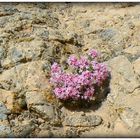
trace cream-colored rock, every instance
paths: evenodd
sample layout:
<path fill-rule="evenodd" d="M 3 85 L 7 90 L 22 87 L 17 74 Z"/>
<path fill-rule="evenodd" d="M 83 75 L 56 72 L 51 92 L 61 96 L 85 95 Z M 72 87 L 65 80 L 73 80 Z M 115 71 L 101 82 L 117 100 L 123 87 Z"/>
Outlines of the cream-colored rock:
<path fill-rule="evenodd" d="M 133 62 L 135 72 L 140 76 L 140 58 L 135 61 L 134 60 L 134 64 Z"/>
<path fill-rule="evenodd" d="M 124 50 L 124 52 L 130 54 L 134 56 L 140 54 L 140 46 L 136 46 L 132 47 L 129 47 Z"/>
<path fill-rule="evenodd" d="M 102 118 L 100 116 L 92 115 L 87 115 L 80 113 L 74 113 L 70 116 L 66 116 L 64 121 L 63 124 L 65 126 L 80 127 L 94 127 L 100 125 L 102 121 Z"/>
<path fill-rule="evenodd" d="M 53 133 L 49 130 L 41 130 L 37 135 L 38 138 L 49 138 L 53 137 Z"/>
<path fill-rule="evenodd" d="M 38 62 L 33 62 L 28 64 L 30 65 L 27 65 L 27 69 L 26 69 L 28 73 L 27 78 L 25 84 L 25 86 L 28 90 L 29 91 L 40 89 L 40 90 L 47 89 L 47 88 L 49 85 L 48 79 L 46 77 L 45 73 L 43 71 L 43 64 L 45 64 L 45 61 L 40 61 Z"/>
<path fill-rule="evenodd" d="M 133 66 L 128 60 L 125 56 L 120 56 L 113 58 L 109 63 L 109 65 L 111 69 L 111 89 L 114 90 L 114 87 L 113 86 L 117 85 L 126 91 L 126 93 L 129 92 L 127 93 L 132 93 L 135 89 L 136 88 L 139 86 L 139 82 L 138 82 L 135 74 L 133 68 Z"/>
<path fill-rule="evenodd" d="M 4 89 L 8 90 L 11 89 L 11 90 L 19 92 L 20 91 L 24 89 L 22 88 L 27 88 L 30 92 L 30 90 L 34 90 L 41 89 L 39 90 L 47 89 L 47 86 L 49 86 L 48 79 L 46 77 L 45 73 L 43 71 L 43 65 L 47 64 L 46 63 L 45 61 L 37 61 L 29 63 L 19 65 L 15 67 L 5 71 L 0 76 L 0 83 Z"/>
<path fill-rule="evenodd" d="M 26 99 L 27 107 L 29 108 L 33 105 L 37 105 L 46 103 L 46 101 L 43 93 L 42 93 L 38 91 L 39 92 L 35 91 L 29 91 L 31 92 L 26 92 Z"/>
<path fill-rule="evenodd" d="M 65 133 L 64 129 L 62 127 L 58 128 L 60 127 L 57 127 L 52 128 L 54 127 L 50 128 L 51 130 L 44 129 L 40 131 L 37 135 L 37 137 L 43 138 L 41 137 L 46 138 L 51 138 L 52 137 L 61 138 L 66 136 Z"/>
<path fill-rule="evenodd" d="M 15 97 L 15 93 L 11 91 L 8 91 L 0 89 L 0 97 L 1 95 L 0 101 L 4 102 L 8 110 L 13 111 L 14 111 Z"/>
<path fill-rule="evenodd" d="M 140 114 L 132 109 L 130 108 L 126 108 L 120 115 L 120 116 L 122 120 L 128 128 L 135 132 L 136 130 L 136 132 L 140 132 Z"/>

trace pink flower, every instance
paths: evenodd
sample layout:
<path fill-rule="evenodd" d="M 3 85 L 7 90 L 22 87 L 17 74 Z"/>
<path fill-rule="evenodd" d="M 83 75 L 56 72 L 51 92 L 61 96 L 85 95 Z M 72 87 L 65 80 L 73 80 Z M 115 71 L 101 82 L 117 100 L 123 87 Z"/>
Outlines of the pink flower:
<path fill-rule="evenodd" d="M 99 54 L 95 49 L 91 49 L 93 50 L 90 50 L 88 55 L 92 57 L 93 58 L 95 58 L 99 56 Z"/>
<path fill-rule="evenodd" d="M 91 85 L 92 83 L 91 78 L 92 80 L 92 72 L 88 71 L 83 71 L 81 75 L 79 77 L 80 83 L 83 85 Z"/>
<path fill-rule="evenodd" d="M 85 57 L 81 57 L 81 58 L 78 62 L 78 67 L 82 69 L 84 68 L 88 69 L 90 64 L 89 60 Z"/>
<path fill-rule="evenodd" d="M 87 99 L 91 99 L 93 97 L 94 93 L 94 91 L 95 91 L 93 87 L 92 88 L 88 88 L 84 95 L 84 98 Z"/>
<path fill-rule="evenodd" d="M 78 62 L 77 58 L 73 55 L 71 55 L 68 60 L 68 64 L 72 66 L 77 67 L 78 66 Z"/>
<path fill-rule="evenodd" d="M 61 69 L 59 65 L 55 62 L 51 67 L 51 73 L 61 73 Z"/>
<path fill-rule="evenodd" d="M 70 56 L 68 60 L 68 62 L 69 66 L 73 66 L 74 70 L 75 68 L 75 73 L 67 73 L 66 71 L 62 70 L 60 66 L 56 63 L 53 64 L 51 68 L 51 76 L 50 81 L 54 86 L 55 87 L 54 92 L 57 98 L 64 100 L 72 99 L 73 100 L 80 100 L 82 99 L 87 100 L 91 100 L 94 95 L 95 91 L 95 86 L 96 86 L 100 87 L 107 78 L 109 74 L 109 72 L 106 65 L 102 63 L 97 62 L 97 60 L 95 61 L 89 59 L 84 56 L 79 59 L 81 60 L 79 60 L 74 56 Z M 91 50 L 90 53 L 93 59 L 94 58 L 98 56 L 98 54 L 96 50 Z"/>
<path fill-rule="evenodd" d="M 109 76 L 109 71 L 107 70 L 107 66 L 106 65 L 102 63 L 98 63 L 94 61 L 93 63 L 92 61 L 94 72 L 94 78 L 95 78 L 98 85 L 101 85 L 104 80 Z"/>

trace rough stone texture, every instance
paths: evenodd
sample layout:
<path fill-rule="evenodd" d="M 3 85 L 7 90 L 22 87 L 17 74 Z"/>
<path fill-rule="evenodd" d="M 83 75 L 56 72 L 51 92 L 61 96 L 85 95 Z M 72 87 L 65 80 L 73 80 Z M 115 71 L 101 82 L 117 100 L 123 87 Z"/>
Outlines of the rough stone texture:
<path fill-rule="evenodd" d="M 41 138 L 44 137 L 42 138 L 48 137 L 46 138 L 55 137 L 57 138 L 66 137 L 66 135 L 64 129 L 62 128 L 56 127 L 58 128 L 51 128 L 51 130 L 47 129 L 49 130 L 44 129 L 46 130 L 42 130 L 38 133 L 40 134 L 36 134 L 38 135 L 36 136 Z"/>
<path fill-rule="evenodd" d="M 11 130 L 9 126 L 4 125 L 0 125 L 0 137 L 5 137 L 10 138 L 15 136 L 13 135 Z"/>
<path fill-rule="evenodd" d="M 132 63 L 124 56 L 121 55 L 121 56 L 116 57 L 107 62 L 110 67 L 111 71 L 110 92 L 108 96 L 108 101 L 109 101 L 118 105 L 126 104 L 125 103 L 125 102 L 127 94 L 132 94 L 135 90 L 139 88 L 140 85 L 136 75 L 134 71 Z"/>
<path fill-rule="evenodd" d="M 134 61 L 133 65 L 134 63 L 134 69 L 136 73 L 140 76 L 140 58 L 135 61 Z"/>
<path fill-rule="evenodd" d="M 125 92 L 131 93 L 135 90 L 134 89 L 138 87 L 139 86 L 139 82 L 137 81 L 136 76 L 134 73 L 133 67 L 131 63 L 130 63 L 126 57 L 122 56 L 117 56 L 119 57 L 116 57 L 110 61 L 110 66 L 112 71 L 111 72 L 111 79 L 112 77 L 111 84 L 113 85 L 119 85 L 125 89 L 127 91 Z M 114 89 L 113 87 L 112 89 Z M 113 84 L 112 83 L 113 81 Z"/>
<path fill-rule="evenodd" d="M 127 126 L 129 128 L 133 130 L 134 131 L 139 131 L 140 133 L 140 114 L 139 113 L 134 111 L 134 110 L 130 108 L 126 108 L 121 114 L 120 116 L 123 121 Z"/>
<path fill-rule="evenodd" d="M 139 106 L 140 94 L 140 21 L 139 3 L 54 3 L 1 3 L 0 6 L 0 137 L 97 137 L 101 136 L 112 137 L 127 137 L 140 136 L 139 131 L 139 114 L 140 110 Z M 71 110 L 62 106 L 62 104 L 54 97 L 52 88 L 49 82 L 50 74 L 50 66 L 55 61 L 60 63 L 65 69 L 67 57 L 71 54 L 82 55 L 92 48 L 96 49 L 102 53 L 102 60 L 109 66 L 111 77 L 109 82 L 108 93 L 107 97 L 99 104 L 94 104 L 90 107 Z"/>
<path fill-rule="evenodd" d="M 24 63 L 28 61 L 40 59 L 39 58 L 43 50 L 44 45 L 43 42 L 36 40 L 38 41 L 23 42 L 25 43 L 21 42 L 18 43 L 14 44 L 16 43 L 11 44 L 8 52 L 7 55 L 8 56 L 5 60 L 4 62 L 3 60 L 2 66 L 5 68 L 9 68 L 16 65 L 18 63 L 22 62 Z"/>
<path fill-rule="evenodd" d="M 21 122 L 23 123 L 18 123 L 18 125 L 16 124 L 18 126 L 13 127 L 13 131 L 15 135 L 15 137 L 29 137 L 30 133 L 34 130 L 35 126 L 34 126 L 33 122 L 32 122 L 29 120 L 30 121 L 26 120 L 24 121 Z"/>
<path fill-rule="evenodd" d="M 37 105 L 43 104 L 47 101 L 44 100 L 46 99 L 42 97 L 44 96 L 39 92 L 35 91 L 30 91 L 32 92 L 28 92 L 26 93 L 26 97 L 27 107 L 29 108 L 31 107 L 29 106 L 36 105 L 39 104 Z M 33 97 L 34 97 L 34 98 L 33 99 Z"/>
<path fill-rule="evenodd" d="M 4 103 L 0 101 L 0 113 L 3 114 L 8 114 L 8 111 Z"/>
<path fill-rule="evenodd" d="M 131 46 L 127 48 L 124 50 L 124 53 L 126 53 L 130 55 L 130 57 L 133 57 L 140 56 L 140 46 Z"/>
<path fill-rule="evenodd" d="M 64 121 L 64 124 L 62 125 L 66 126 L 81 127 L 88 127 L 99 126 L 97 125 L 101 124 L 102 120 L 100 116 L 89 115 L 79 114 L 72 114 L 74 115 L 67 116 Z"/>
<path fill-rule="evenodd" d="M 39 105 L 35 106 L 31 106 L 33 107 L 31 108 L 40 114 L 44 116 L 45 114 L 45 117 L 49 119 L 53 119 L 54 117 L 54 110 L 53 106 L 47 105 Z"/>
<path fill-rule="evenodd" d="M 13 132 L 12 132 L 9 124 L 8 121 L 7 115 L 8 111 L 6 107 L 3 102 L 0 102 L 0 137 L 14 137 Z"/>
<path fill-rule="evenodd" d="M 0 89 L 1 98 L 0 101 L 4 102 L 8 110 L 9 108 L 10 111 L 14 111 L 14 99 L 15 101 L 14 97 L 15 95 L 12 91 L 8 91 Z"/>

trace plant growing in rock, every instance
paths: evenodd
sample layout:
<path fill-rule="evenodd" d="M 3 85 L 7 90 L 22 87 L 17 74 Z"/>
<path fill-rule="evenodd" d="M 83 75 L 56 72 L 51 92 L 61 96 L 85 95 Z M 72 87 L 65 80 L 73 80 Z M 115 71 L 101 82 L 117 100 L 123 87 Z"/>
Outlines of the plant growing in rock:
<path fill-rule="evenodd" d="M 82 56 L 79 58 L 73 55 L 70 56 L 67 61 L 69 69 L 71 69 L 71 71 L 68 71 L 61 68 L 59 64 L 55 62 L 51 67 L 51 75 L 50 82 L 53 84 L 54 88 L 54 93 L 57 98 L 63 101 L 74 100 L 72 101 L 77 101 L 84 100 L 89 101 L 94 97 L 97 87 L 100 88 L 104 83 L 108 77 L 109 76 L 109 72 L 106 65 L 103 63 L 99 62 L 100 55 L 96 50 L 92 49 L 93 50 L 90 50 L 86 56 Z"/>

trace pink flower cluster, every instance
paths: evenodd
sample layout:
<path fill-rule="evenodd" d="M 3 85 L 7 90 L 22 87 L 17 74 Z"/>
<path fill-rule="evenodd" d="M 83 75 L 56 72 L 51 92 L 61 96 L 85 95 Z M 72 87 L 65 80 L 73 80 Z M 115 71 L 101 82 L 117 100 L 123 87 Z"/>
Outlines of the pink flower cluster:
<path fill-rule="evenodd" d="M 74 68 L 75 69 L 77 73 L 76 74 L 72 73 L 68 73 L 61 68 L 57 63 L 54 63 L 51 68 L 51 77 L 50 81 L 54 86 L 55 87 L 54 92 L 57 98 L 64 100 L 72 99 L 73 100 L 77 100 L 81 99 L 90 100 L 93 96 L 95 92 L 95 87 L 98 86 L 98 87 L 101 86 L 108 76 L 109 74 L 109 72 L 106 65 L 102 63 L 97 62 L 97 60 L 93 60 L 98 57 L 99 57 L 98 53 L 96 50 L 92 50 L 88 53 L 88 57 L 84 56 L 79 59 L 73 55 L 69 57 L 68 62 L 69 66 Z"/>

